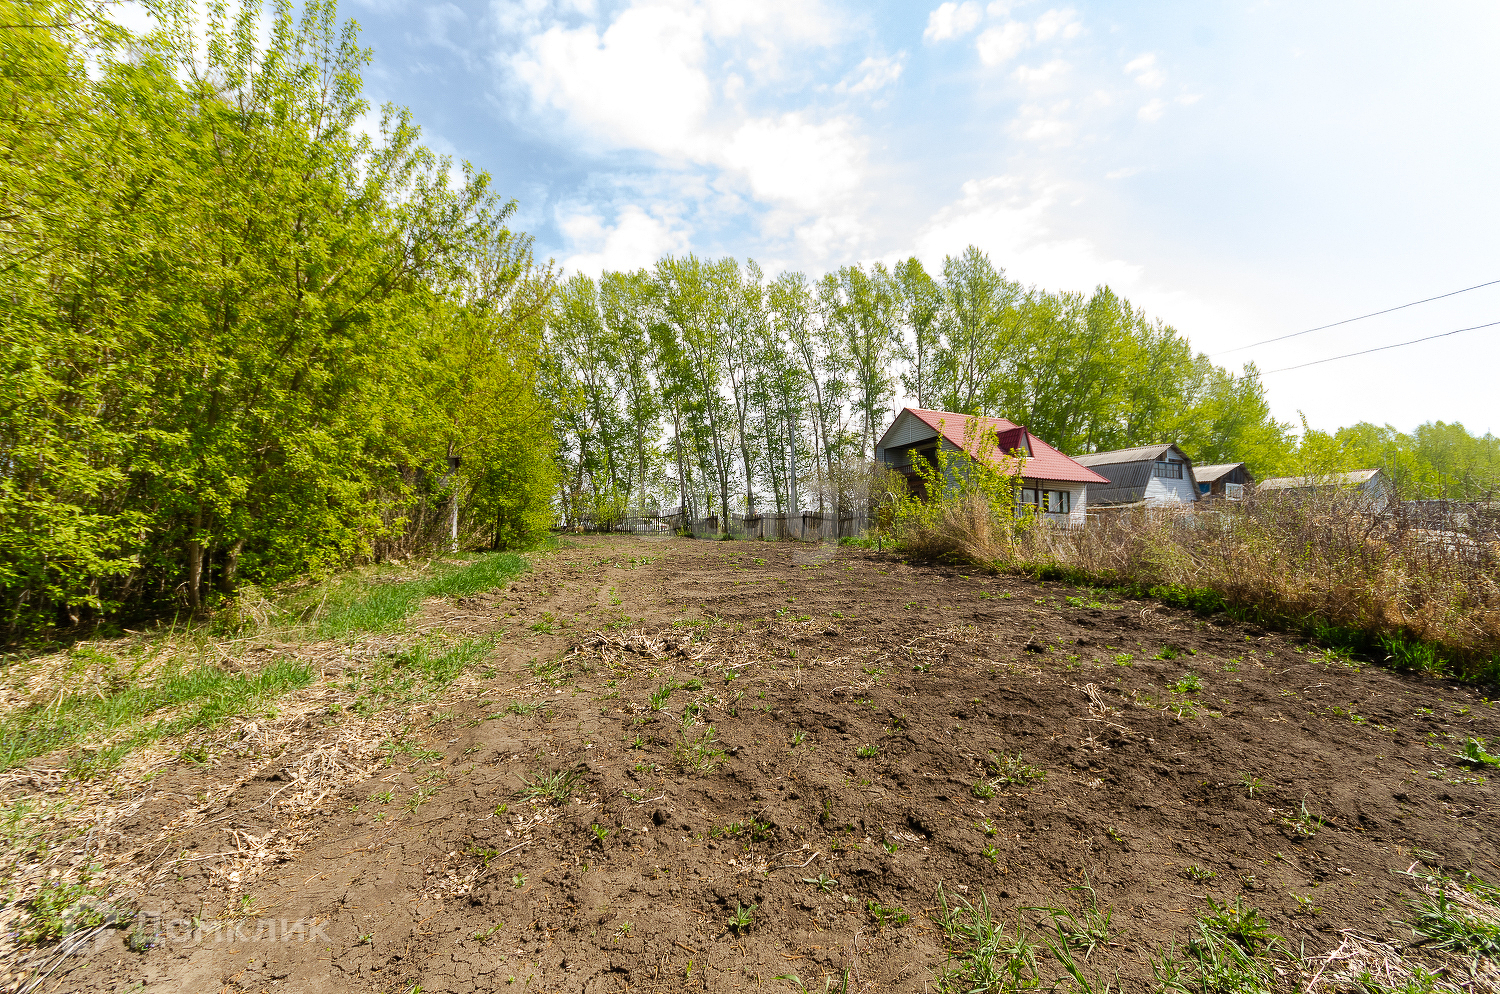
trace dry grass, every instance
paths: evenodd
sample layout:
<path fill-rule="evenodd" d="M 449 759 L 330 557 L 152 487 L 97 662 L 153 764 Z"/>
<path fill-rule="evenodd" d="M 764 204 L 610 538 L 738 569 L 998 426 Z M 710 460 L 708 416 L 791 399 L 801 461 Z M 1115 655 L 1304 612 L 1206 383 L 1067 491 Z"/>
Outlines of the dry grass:
<path fill-rule="evenodd" d="M 1404 527 L 1396 514 L 1371 512 L 1355 493 L 1300 497 L 1283 493 L 1190 508 L 1130 509 L 1091 515 L 1087 528 L 1068 530 L 1000 518 L 982 496 L 971 493 L 896 522 L 897 539 L 903 551 L 917 558 L 964 560 L 1004 570 L 1132 589 L 1185 606 L 1207 610 L 1224 609 L 1263 623 L 1300 628 L 1324 640 L 1381 654 L 1398 667 L 1438 671 L 1447 668 L 1471 678 L 1500 679 L 1500 535 L 1493 524 L 1473 523 L 1463 532 Z"/>
<path fill-rule="evenodd" d="M 901 550 L 918 561 L 954 561 L 988 564 L 1013 562 L 1022 549 L 1020 542 L 1023 533 L 1032 530 L 994 513 L 991 500 L 981 493 L 968 492 L 936 505 L 924 505 L 908 502 L 894 518 L 893 527 Z"/>
<path fill-rule="evenodd" d="M 1447 964 L 1434 968 L 1434 964 L 1418 962 L 1405 955 L 1400 945 L 1376 940 L 1344 929 L 1340 944 L 1330 952 L 1307 960 L 1302 965 L 1302 990 L 1309 994 L 1489 994 L 1500 989 L 1500 968 L 1492 961 L 1478 958 Z"/>
<path fill-rule="evenodd" d="M 0 991 L 27 970 L 38 977 L 69 949 L 46 942 L 95 920 L 122 922 L 152 885 L 167 875 L 204 868 L 232 910 L 266 868 L 295 854 L 306 841 L 330 795 L 375 773 L 388 746 L 410 732 L 413 708 L 437 698 L 458 699 L 476 692 L 473 670 L 490 654 L 494 633 L 434 627 L 413 615 L 426 602 L 499 586 L 526 565 L 515 556 L 490 555 L 462 563 L 417 563 L 403 570 L 365 571 L 319 587 L 293 588 L 274 601 L 248 596 L 235 618 L 78 642 L 66 650 L 12 658 L 0 673 L 0 893 L 0 962 L 17 965 L 8 978 L 0 968 Z M 223 800 L 252 780 L 273 775 L 283 784 L 261 806 L 270 826 L 256 834 L 221 822 Z M 217 841 L 200 851 L 182 851 L 183 832 L 206 832 Z M 152 812 L 150 828 L 134 824 L 143 810 Z M 448 613 L 452 608 L 430 602 L 431 613 Z M 188 779 L 157 778 L 187 770 Z"/>

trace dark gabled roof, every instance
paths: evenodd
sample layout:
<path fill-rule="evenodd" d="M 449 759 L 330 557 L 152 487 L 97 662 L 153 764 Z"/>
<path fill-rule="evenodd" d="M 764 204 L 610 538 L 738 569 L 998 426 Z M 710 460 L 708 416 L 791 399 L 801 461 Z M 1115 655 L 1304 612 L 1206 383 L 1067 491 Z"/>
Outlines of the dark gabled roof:
<path fill-rule="evenodd" d="M 1089 505 L 1124 504 L 1141 501 L 1152 476 L 1155 463 L 1170 453 L 1176 453 L 1187 466 L 1187 477 L 1196 492 L 1197 479 L 1191 461 L 1173 442 L 1089 454 L 1072 458 L 1106 478 L 1104 485 L 1091 485 L 1088 492 Z"/>
<path fill-rule="evenodd" d="M 1089 487 L 1088 502 L 1092 505 L 1132 503 L 1142 500 L 1152 475 L 1155 459 L 1150 460 L 1120 463 L 1098 467 L 1097 471 L 1106 476 L 1108 483 Z"/>
<path fill-rule="evenodd" d="M 1156 461 L 1169 450 L 1175 450 L 1186 459 L 1185 455 L 1172 443 L 1159 444 L 1093 453 L 1072 457 L 1081 464 L 1089 467 L 1119 464 Z"/>
<path fill-rule="evenodd" d="M 1094 484 L 1107 482 L 1106 478 L 1082 466 L 1024 428 L 1005 419 L 977 416 L 907 407 L 902 413 L 908 412 L 939 432 L 946 440 L 972 457 L 1001 465 L 1011 459 L 1010 451 L 1029 452 L 1021 472 L 1024 478 L 1037 480 Z M 997 445 L 992 442 L 984 446 L 985 451 L 971 451 L 969 445 L 981 438 L 993 438 Z"/>
<path fill-rule="evenodd" d="M 1245 467 L 1244 462 L 1234 463 L 1205 465 L 1193 467 L 1194 476 L 1199 483 L 1212 483 L 1229 474 L 1238 468 Z M 1246 467 L 1246 476 L 1250 476 L 1248 469 Z"/>

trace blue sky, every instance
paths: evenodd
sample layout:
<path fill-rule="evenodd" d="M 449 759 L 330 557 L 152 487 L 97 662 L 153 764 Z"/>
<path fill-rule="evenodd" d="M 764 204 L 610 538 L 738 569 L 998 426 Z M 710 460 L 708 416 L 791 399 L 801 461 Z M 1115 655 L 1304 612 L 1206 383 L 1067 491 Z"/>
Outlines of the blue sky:
<path fill-rule="evenodd" d="M 366 84 L 372 98 L 410 105 L 433 147 L 491 170 L 541 250 L 571 271 L 642 266 L 669 251 L 757 258 L 765 267 L 822 270 L 849 262 L 917 255 L 933 266 L 973 241 L 1016 278 L 1051 289 L 1087 290 L 1106 282 L 1211 352 L 1500 278 L 1500 58 L 1500 4 L 1491 2 L 959 3 L 855 3 L 770 0 L 540 0 L 422 3 L 345 0 L 376 56 Z M 1408 430 L 1425 419 L 1460 421 L 1475 432 L 1500 431 L 1500 326 L 1367 357 L 1265 376 L 1276 415 L 1326 428 L 1368 419 Z M 1500 319 L 1500 285 L 1395 314 L 1221 357 L 1228 364 L 1254 359 L 1263 371 Z"/>

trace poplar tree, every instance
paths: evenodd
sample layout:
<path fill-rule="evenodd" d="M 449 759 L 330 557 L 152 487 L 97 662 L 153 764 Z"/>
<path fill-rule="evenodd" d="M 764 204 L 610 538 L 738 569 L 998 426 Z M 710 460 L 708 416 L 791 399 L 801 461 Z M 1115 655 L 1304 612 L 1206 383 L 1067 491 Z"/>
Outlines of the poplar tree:
<path fill-rule="evenodd" d="M 940 331 L 944 305 L 942 289 L 914 256 L 895 266 L 893 285 L 899 324 L 898 355 L 907 364 L 900 381 L 907 393 L 915 399 L 918 407 L 929 410 L 939 394 L 937 360 L 937 353 L 941 343 Z"/>
<path fill-rule="evenodd" d="M 943 409 L 963 413 L 984 413 L 996 410 L 1000 380 L 1006 374 L 1016 336 L 1022 288 L 994 267 L 988 257 L 972 245 L 961 256 L 944 259 L 943 284 L 944 299 L 942 337 L 937 353 L 939 396 Z"/>
<path fill-rule="evenodd" d="M 659 438 L 663 408 L 660 391 L 652 375 L 658 365 L 649 331 L 651 316 L 651 289 L 649 276 L 643 269 L 631 273 L 605 272 L 600 281 L 600 301 L 605 325 L 611 337 L 611 352 L 616 357 L 615 386 L 621 401 L 626 434 L 630 450 L 638 510 L 642 513 L 650 493 L 652 477 L 660 457 Z"/>

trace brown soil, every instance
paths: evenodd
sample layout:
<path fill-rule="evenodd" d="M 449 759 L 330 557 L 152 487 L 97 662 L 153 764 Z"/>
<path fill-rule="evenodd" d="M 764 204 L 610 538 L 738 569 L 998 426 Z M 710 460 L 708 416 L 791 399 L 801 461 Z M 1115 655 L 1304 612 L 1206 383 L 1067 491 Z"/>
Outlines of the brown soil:
<path fill-rule="evenodd" d="M 992 902 L 1029 925 L 1046 919 L 1036 906 L 1079 907 L 1087 883 L 1113 915 L 1112 940 L 1088 959 L 1093 974 L 1144 990 L 1152 950 L 1176 938 L 1208 899 L 1253 904 L 1292 945 L 1312 954 L 1338 946 L 1342 930 L 1408 943 L 1413 864 L 1500 878 L 1496 785 L 1447 756 L 1468 735 L 1500 740 L 1500 712 L 1471 688 L 1330 660 L 1282 635 L 1141 602 L 1113 600 L 1061 585 L 911 566 L 864 549 L 753 543 L 573 539 L 505 592 L 429 607 L 419 623 L 508 632 L 491 662 L 497 671 L 431 708 L 406 752 L 319 802 L 320 817 L 281 829 L 292 840 L 269 871 L 245 881 L 225 874 L 226 828 L 259 839 L 276 823 L 283 764 L 262 766 L 170 844 L 183 854 L 141 900 L 147 952 L 130 951 L 121 929 L 56 973 L 43 990 L 258 991 L 640 991 L 794 989 L 778 975 L 796 974 L 815 992 L 849 972 L 849 990 L 930 991 L 947 955 L 931 916 L 939 891 Z M 177 769 L 126 831 L 155 832 L 206 782 L 234 783 L 248 774 L 226 756 L 215 770 Z M 527 801 L 527 781 L 568 770 L 578 775 L 571 803 Z M 1046 778 L 995 783 L 1006 758 L 1019 756 Z M 910 923 L 878 922 L 869 902 L 910 913 Z M 728 920 L 739 906 L 753 906 L 753 924 L 737 935 Z M 1308 836 L 1292 827 L 1303 807 L 1322 823 Z M 658 712 L 649 699 L 662 685 L 678 685 Z M 1303 912 L 1292 894 L 1310 896 L 1322 913 Z M 1202 689 L 1168 689 L 1191 671 Z M 1188 876 L 1189 865 L 1214 872 L 1205 883 Z"/>

